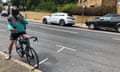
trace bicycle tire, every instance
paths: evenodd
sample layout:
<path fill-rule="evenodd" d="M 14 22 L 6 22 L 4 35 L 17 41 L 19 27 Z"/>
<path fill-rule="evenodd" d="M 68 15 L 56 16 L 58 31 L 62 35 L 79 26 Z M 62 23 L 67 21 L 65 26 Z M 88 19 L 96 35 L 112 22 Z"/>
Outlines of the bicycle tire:
<path fill-rule="evenodd" d="M 30 48 L 28 54 L 26 51 L 26 54 L 27 62 L 34 67 L 37 68 L 39 67 L 39 60 L 38 56 L 36 52 L 33 48 Z"/>
<path fill-rule="evenodd" d="M 23 49 L 21 45 L 20 47 L 20 43 L 17 39 L 15 42 L 16 51 L 19 56 L 21 57 L 25 56 L 23 54 Z"/>

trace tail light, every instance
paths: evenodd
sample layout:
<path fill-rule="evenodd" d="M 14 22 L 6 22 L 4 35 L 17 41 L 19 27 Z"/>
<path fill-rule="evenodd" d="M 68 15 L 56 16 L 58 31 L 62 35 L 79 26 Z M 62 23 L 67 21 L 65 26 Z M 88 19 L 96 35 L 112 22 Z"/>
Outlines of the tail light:
<path fill-rule="evenodd" d="M 67 19 L 71 19 L 74 20 L 74 18 L 69 16 L 68 15 Z"/>

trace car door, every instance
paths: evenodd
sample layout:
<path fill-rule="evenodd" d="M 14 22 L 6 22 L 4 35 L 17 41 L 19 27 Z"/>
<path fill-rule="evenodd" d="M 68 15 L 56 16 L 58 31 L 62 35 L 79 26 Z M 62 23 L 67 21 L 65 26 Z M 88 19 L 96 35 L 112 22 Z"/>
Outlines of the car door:
<path fill-rule="evenodd" d="M 51 14 L 51 15 L 49 19 L 50 24 L 51 23 L 55 23 L 55 21 L 56 13 L 55 13 Z"/>
<path fill-rule="evenodd" d="M 57 13 L 56 14 L 54 17 L 54 23 L 58 24 L 58 22 L 57 22 L 59 19 L 60 15 L 61 14 Z"/>
<path fill-rule="evenodd" d="M 101 22 L 100 23 L 101 27 L 108 27 L 110 23 L 111 17 L 102 17 L 104 18 L 100 20 Z"/>
<path fill-rule="evenodd" d="M 109 24 L 108 27 L 115 27 L 117 23 L 120 23 L 120 15 L 114 15 L 111 19 Z"/>

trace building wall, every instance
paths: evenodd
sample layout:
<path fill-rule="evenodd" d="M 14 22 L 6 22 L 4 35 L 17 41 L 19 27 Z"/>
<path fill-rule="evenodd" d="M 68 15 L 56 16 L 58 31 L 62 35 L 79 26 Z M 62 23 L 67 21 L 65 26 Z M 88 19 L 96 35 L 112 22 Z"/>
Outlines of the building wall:
<path fill-rule="evenodd" d="M 117 5 L 117 0 L 103 0 L 102 4 L 104 5 L 102 6 L 112 6 L 110 7 L 115 6 Z"/>
<path fill-rule="evenodd" d="M 88 7 L 94 6 L 95 5 L 100 6 L 104 5 L 102 6 L 116 6 L 116 4 L 117 0 L 88 0 L 84 2 L 83 2 L 80 4 L 78 5 L 84 5 Z"/>
<path fill-rule="evenodd" d="M 117 14 L 120 14 L 120 4 L 117 4 Z"/>
<path fill-rule="evenodd" d="M 88 7 L 93 6 L 97 6 L 95 5 L 100 6 L 102 4 L 102 0 L 87 0 L 84 4 Z"/>
<path fill-rule="evenodd" d="M 88 0 L 79 4 L 80 5 L 84 5 L 88 7 L 95 5 L 100 6 L 102 4 L 102 0 Z"/>

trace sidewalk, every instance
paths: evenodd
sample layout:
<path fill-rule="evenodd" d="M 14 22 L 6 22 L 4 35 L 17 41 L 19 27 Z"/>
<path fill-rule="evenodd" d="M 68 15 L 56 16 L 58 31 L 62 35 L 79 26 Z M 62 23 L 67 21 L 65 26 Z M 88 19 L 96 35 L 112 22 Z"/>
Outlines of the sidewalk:
<path fill-rule="evenodd" d="M 5 60 L 5 58 L 6 54 L 4 52 L 0 51 L 0 72 L 43 72 L 41 71 L 36 69 L 32 69 L 34 68 L 29 65 L 23 62 L 13 58 L 10 60 Z"/>

